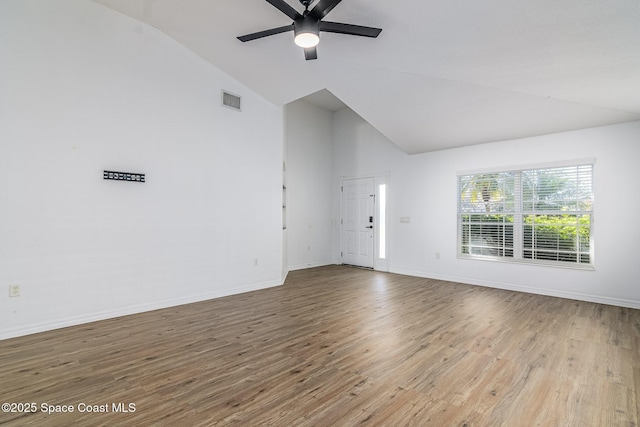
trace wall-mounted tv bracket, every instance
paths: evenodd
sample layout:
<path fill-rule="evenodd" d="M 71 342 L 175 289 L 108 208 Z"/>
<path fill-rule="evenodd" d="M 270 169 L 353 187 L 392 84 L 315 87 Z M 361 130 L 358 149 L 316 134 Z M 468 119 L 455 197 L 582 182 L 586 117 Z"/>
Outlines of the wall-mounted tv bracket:
<path fill-rule="evenodd" d="M 135 182 L 140 182 L 145 183 L 145 174 L 137 173 L 122 172 L 110 171 L 104 170 L 103 175 L 103 179 L 108 180 L 115 180 Z"/>

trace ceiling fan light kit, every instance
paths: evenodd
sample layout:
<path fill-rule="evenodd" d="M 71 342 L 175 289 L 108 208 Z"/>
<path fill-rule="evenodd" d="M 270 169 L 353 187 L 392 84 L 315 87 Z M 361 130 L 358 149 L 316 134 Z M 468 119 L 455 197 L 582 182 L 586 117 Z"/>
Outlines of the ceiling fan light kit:
<path fill-rule="evenodd" d="M 313 0 L 299 0 L 305 9 L 302 15 L 283 0 L 265 0 L 293 20 L 292 24 L 238 37 L 240 41 L 245 42 L 293 30 L 295 44 L 304 48 L 305 60 L 317 59 L 316 47 L 320 40 L 319 35 L 320 31 L 376 38 L 382 30 L 377 28 L 333 22 L 321 21 L 341 0 L 320 0 L 313 9 L 308 10 Z"/>
<path fill-rule="evenodd" d="M 319 22 L 320 21 L 303 17 L 294 23 L 294 41 L 297 46 L 304 48 L 311 48 L 317 46 L 319 42 Z"/>

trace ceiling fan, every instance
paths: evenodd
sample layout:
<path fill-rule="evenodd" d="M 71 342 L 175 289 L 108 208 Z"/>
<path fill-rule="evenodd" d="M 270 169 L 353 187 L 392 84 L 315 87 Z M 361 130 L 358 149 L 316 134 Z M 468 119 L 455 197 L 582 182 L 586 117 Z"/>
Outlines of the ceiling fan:
<path fill-rule="evenodd" d="M 237 37 L 240 41 L 245 42 L 293 30 L 295 43 L 299 46 L 304 48 L 305 60 L 317 59 L 317 52 L 316 47 L 319 42 L 319 33 L 320 31 L 376 38 L 382 30 L 378 28 L 326 21 L 321 20 L 342 0 L 320 0 L 312 10 L 308 9 L 314 0 L 298 0 L 305 7 L 305 11 L 301 14 L 283 0 L 265 0 L 293 20 L 292 24 Z"/>

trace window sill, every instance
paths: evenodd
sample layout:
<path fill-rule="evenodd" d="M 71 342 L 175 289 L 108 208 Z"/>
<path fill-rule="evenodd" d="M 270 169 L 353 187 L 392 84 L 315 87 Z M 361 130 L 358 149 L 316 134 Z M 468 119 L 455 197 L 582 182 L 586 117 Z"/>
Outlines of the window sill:
<path fill-rule="evenodd" d="M 568 269 L 588 271 L 595 271 L 595 267 L 594 264 L 580 264 L 576 263 L 533 260 L 506 258 L 501 257 L 479 256 L 458 254 L 457 259 L 471 260 L 495 262 L 501 263 L 512 264 L 529 265 L 547 267 Z"/>

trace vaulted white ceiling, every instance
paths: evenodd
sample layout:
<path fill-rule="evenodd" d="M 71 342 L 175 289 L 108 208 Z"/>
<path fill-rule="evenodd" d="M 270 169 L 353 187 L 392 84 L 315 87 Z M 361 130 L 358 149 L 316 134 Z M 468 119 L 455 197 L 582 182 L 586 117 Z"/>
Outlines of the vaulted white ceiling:
<path fill-rule="evenodd" d="M 283 105 L 326 88 L 406 152 L 415 153 L 640 120 L 640 1 L 636 0 L 396 0 L 344 0 L 327 15 L 326 20 L 383 28 L 381 35 L 375 39 L 322 32 L 317 61 L 305 61 L 302 50 L 294 45 L 292 32 L 243 43 L 236 36 L 290 24 L 291 20 L 264 0 L 93 0 L 99 3 L 158 28 L 275 104 Z M 285 0 L 301 13 L 304 9 L 297 0 Z"/>

